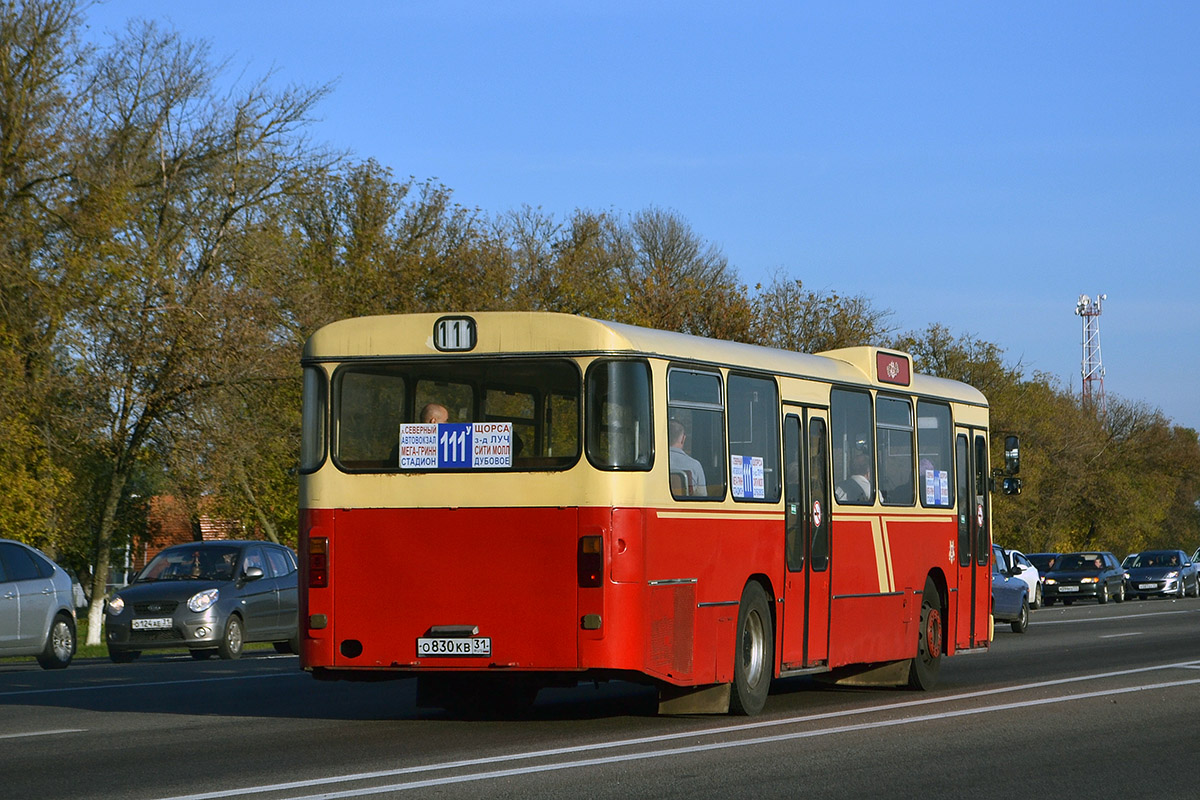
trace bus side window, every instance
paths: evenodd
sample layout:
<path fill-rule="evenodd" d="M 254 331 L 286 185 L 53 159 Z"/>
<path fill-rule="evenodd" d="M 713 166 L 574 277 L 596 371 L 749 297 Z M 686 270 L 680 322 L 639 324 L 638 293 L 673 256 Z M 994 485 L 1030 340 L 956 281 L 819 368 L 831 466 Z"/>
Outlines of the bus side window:
<path fill-rule="evenodd" d="M 601 360 L 588 367 L 586 381 L 586 447 L 589 461 L 599 469 L 620 469 L 647 470 L 652 466 L 651 401 L 649 364 L 639 360 Z"/>
<path fill-rule="evenodd" d="M 874 444 L 870 394 L 862 391 L 832 389 L 830 404 L 831 426 L 833 440 L 833 476 L 834 494 L 839 504 L 873 505 L 875 497 L 875 478 L 872 467 L 873 463 Z"/>
<path fill-rule="evenodd" d="M 953 443 L 952 423 L 950 407 L 946 404 L 917 400 L 918 476 L 918 496 L 923 506 L 946 508 L 953 507 L 955 498 L 955 483 L 952 478 L 953 464 Z"/>
<path fill-rule="evenodd" d="M 725 454 L 725 407 L 720 373 L 672 367 L 668 372 L 668 403 L 667 446 L 671 453 L 669 473 L 683 472 L 689 475 L 685 481 L 671 480 L 672 496 L 678 499 L 723 499 L 725 495 L 727 461 Z M 674 491 L 677 485 L 686 490 L 682 493 Z"/>
<path fill-rule="evenodd" d="M 776 384 L 770 379 L 730 374 L 727 389 L 729 416 L 730 492 L 735 500 L 769 502 L 778 502 L 781 487 L 779 458 L 779 402 Z"/>
<path fill-rule="evenodd" d="M 876 432 L 878 479 L 883 503 L 889 505 L 912 505 L 914 501 L 914 467 L 912 411 L 910 402 L 906 399 L 880 396 L 876 400 Z"/>

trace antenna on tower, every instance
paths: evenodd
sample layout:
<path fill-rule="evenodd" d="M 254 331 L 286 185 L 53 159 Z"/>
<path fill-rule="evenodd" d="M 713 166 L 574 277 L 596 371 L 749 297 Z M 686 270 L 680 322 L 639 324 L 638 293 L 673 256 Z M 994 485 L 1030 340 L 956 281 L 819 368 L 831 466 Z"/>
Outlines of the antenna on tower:
<path fill-rule="evenodd" d="M 1084 406 L 1094 408 L 1102 420 L 1106 414 L 1106 404 L 1104 386 L 1104 369 L 1101 356 L 1099 318 L 1102 312 L 1102 301 L 1107 299 L 1107 294 L 1099 294 L 1094 300 L 1087 295 L 1080 295 L 1075 313 L 1083 319 L 1082 350 L 1082 397 Z"/>

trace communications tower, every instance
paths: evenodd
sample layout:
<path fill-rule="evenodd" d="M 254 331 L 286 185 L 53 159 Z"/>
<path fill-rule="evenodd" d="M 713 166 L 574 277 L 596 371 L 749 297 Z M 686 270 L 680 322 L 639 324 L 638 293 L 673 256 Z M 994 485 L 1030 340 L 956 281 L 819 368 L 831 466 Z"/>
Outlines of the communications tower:
<path fill-rule="evenodd" d="M 1106 405 L 1104 387 L 1104 369 L 1101 356 L 1099 318 L 1102 312 L 1102 301 L 1108 298 L 1106 294 L 1100 294 L 1093 299 L 1086 295 L 1080 295 L 1075 313 L 1083 319 L 1082 348 L 1082 394 L 1083 404 L 1096 410 L 1102 420 L 1106 414 Z"/>

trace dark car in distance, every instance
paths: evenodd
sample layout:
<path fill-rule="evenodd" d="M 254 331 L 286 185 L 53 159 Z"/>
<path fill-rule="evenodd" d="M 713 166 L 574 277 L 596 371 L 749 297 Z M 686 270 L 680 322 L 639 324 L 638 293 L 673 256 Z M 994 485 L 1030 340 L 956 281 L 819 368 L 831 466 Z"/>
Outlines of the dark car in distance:
<path fill-rule="evenodd" d="M 1039 574 L 1043 576 L 1052 569 L 1061 554 L 1056 552 L 1045 552 L 1041 553 L 1030 553 L 1025 555 L 1034 565 L 1038 569 Z"/>
<path fill-rule="evenodd" d="M 1013 568 L 1007 567 L 1002 549 L 998 546 L 993 546 L 992 573 L 992 613 L 994 622 L 1010 622 L 1012 631 L 1023 634 L 1027 629 L 1029 620 L 1029 598 L 1028 585 Z"/>
<path fill-rule="evenodd" d="M 107 644 L 111 660 L 125 663 L 139 656 L 143 650 L 174 647 L 187 648 L 197 660 L 217 654 L 226 659 L 238 658 L 247 642 L 273 642 L 278 652 L 298 652 L 298 581 L 296 556 L 290 549 L 267 541 L 223 541 L 190 542 L 162 550 L 127 586 L 119 590 L 106 604 Z"/>
<path fill-rule="evenodd" d="M 1142 599 L 1150 595 L 1158 595 L 1182 597 L 1187 596 L 1200 596 L 1200 585 L 1192 562 L 1182 550 L 1148 550 L 1137 554 L 1127 569 L 1129 592 Z"/>
<path fill-rule="evenodd" d="M 1046 606 L 1050 606 L 1060 599 L 1064 605 L 1070 605 L 1077 599 L 1084 598 L 1095 599 L 1102 605 L 1112 598 L 1119 602 L 1125 599 L 1125 574 L 1115 556 L 1108 551 L 1083 551 L 1061 554 L 1050 571 L 1044 575 L 1043 590 L 1043 599 Z"/>

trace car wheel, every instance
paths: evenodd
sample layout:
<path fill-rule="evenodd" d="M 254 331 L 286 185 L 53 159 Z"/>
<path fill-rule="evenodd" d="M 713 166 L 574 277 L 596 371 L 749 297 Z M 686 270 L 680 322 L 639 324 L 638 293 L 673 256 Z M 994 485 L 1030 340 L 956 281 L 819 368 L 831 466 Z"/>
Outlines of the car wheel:
<path fill-rule="evenodd" d="M 765 705 L 769 691 L 773 670 L 773 634 L 774 628 L 766 594 L 761 585 L 752 581 L 745 586 L 739 607 L 734 654 L 734 677 L 730 702 L 731 713 L 750 716 L 759 713 Z"/>
<path fill-rule="evenodd" d="M 1064 606 L 1071 606 L 1073 603 L 1073 599 L 1063 599 L 1062 601 Z"/>
<path fill-rule="evenodd" d="M 943 647 L 940 596 L 932 580 L 927 578 L 922 597 L 917 653 L 913 659 L 910 668 L 909 682 L 911 687 L 927 691 L 932 690 L 937 684 Z"/>
<path fill-rule="evenodd" d="M 1055 598 L 1047 598 L 1043 597 L 1043 603 L 1045 607 L 1049 607 L 1053 606 L 1055 602 Z"/>
<path fill-rule="evenodd" d="M 211 649 L 193 649 L 189 651 L 192 659 L 200 661 L 208 659 L 215 655 L 215 651 Z"/>
<path fill-rule="evenodd" d="M 110 649 L 109 654 L 110 660 L 115 663 L 129 663 L 138 658 L 142 652 L 135 650 L 117 650 L 115 651 Z"/>
<path fill-rule="evenodd" d="M 1041 585 L 1040 584 L 1035 587 L 1034 597 L 1030 607 L 1034 609 L 1042 607 L 1043 601 L 1043 594 Z"/>
<path fill-rule="evenodd" d="M 51 624 L 43 652 L 37 656 L 38 663 L 45 669 L 59 669 L 67 667 L 70 663 L 76 651 L 75 624 L 67 614 L 57 614 Z"/>
<path fill-rule="evenodd" d="M 241 618 L 234 614 L 228 618 L 223 637 L 218 647 L 218 653 L 222 659 L 236 659 L 241 656 L 243 648 L 243 628 Z"/>
<path fill-rule="evenodd" d="M 1107 604 L 1109 597 L 1107 584 L 1101 584 L 1097 590 L 1097 600 L 1099 604 Z"/>
<path fill-rule="evenodd" d="M 1123 602 L 1126 598 L 1126 589 L 1123 581 L 1118 592 L 1114 599 L 1119 603 Z"/>
<path fill-rule="evenodd" d="M 1025 633 L 1027 629 L 1029 620 L 1029 606 L 1026 600 L 1023 599 L 1021 609 L 1018 616 L 1011 624 L 1011 628 L 1013 632 L 1021 634 Z"/>

